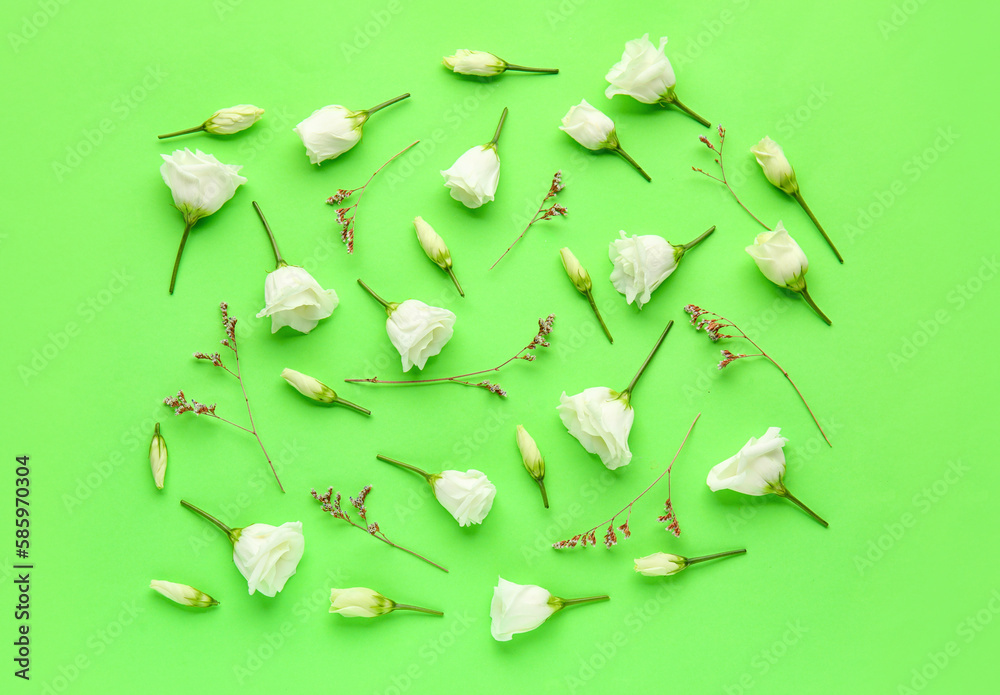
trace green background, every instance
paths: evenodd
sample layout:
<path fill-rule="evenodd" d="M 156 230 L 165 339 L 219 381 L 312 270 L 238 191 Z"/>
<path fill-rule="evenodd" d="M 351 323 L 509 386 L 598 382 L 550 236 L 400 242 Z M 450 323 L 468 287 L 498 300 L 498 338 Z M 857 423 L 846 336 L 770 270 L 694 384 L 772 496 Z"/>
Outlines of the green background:
<path fill-rule="evenodd" d="M 334 687 L 364 693 L 485 691 L 607 692 L 629 688 L 675 692 L 984 692 L 1000 640 L 996 497 L 996 249 L 989 165 L 995 159 L 989 70 L 995 63 L 995 3 L 734 1 L 606 4 L 576 0 L 452 6 L 423 2 L 274 4 L 253 0 L 157 3 L 6 2 L 0 54 L 8 92 L 2 139 L 4 297 L 3 448 L 9 536 L 3 543 L 3 689 L 12 692 L 260 692 Z M 834 323 L 828 328 L 802 302 L 765 281 L 743 249 L 759 229 L 720 187 L 689 169 L 712 164 L 697 136 L 709 132 L 679 112 L 603 96 L 604 76 L 630 38 L 667 34 L 681 99 L 714 122 L 726 124 L 730 177 L 747 204 L 770 224 L 781 218 L 810 257 L 809 290 Z M 550 349 L 497 375 L 510 398 L 450 385 L 393 388 L 342 384 L 342 378 L 401 374 L 378 308 L 354 282 L 360 276 L 390 300 L 415 297 L 457 312 L 456 334 L 423 373 L 430 378 L 494 366 L 532 338 L 537 316 L 558 315 Z M 623 388 L 669 318 L 678 322 L 634 394 L 633 464 L 612 474 L 565 433 L 555 411 L 559 395 L 598 385 Z M 158 172 L 160 155 L 187 146 L 242 166 L 249 183 L 191 234 L 173 297 L 165 290 L 182 223 Z M 298 572 L 275 599 L 248 594 L 222 535 L 177 503 L 183 496 L 236 526 L 302 520 L 307 548 Z M 265 210 L 286 256 L 340 294 L 340 308 L 306 337 L 255 319 L 272 259 L 251 200 Z M 831 522 L 827 531 L 786 502 L 707 490 L 706 471 L 770 425 L 789 438 L 787 486 Z M 719 228 L 638 311 L 612 290 L 607 245 L 622 230 L 686 242 L 714 223 Z M 222 423 L 173 415 L 160 401 L 180 388 L 244 423 L 238 386 L 190 353 L 218 349 L 221 300 L 235 315 L 254 416 L 289 492 L 280 495 L 252 438 Z M 31 682 L 13 678 L 13 457 L 31 455 Z M 568 597 L 607 592 L 612 601 L 567 610 L 536 631 L 502 644 L 490 639 L 488 609 L 497 575 Z M 600 522 L 659 475 L 698 412 L 703 415 L 674 469 L 673 495 L 683 535 L 675 540 L 655 520 L 666 494 L 665 481 L 634 507 L 633 537 L 615 547 L 556 552 L 546 545 Z M 481 468 L 500 491 L 482 527 L 460 529 L 416 478 L 375 460 L 379 452 L 435 470 Z M 719 349 L 683 322 L 689 301 L 734 318 L 790 371 L 829 431 L 828 449 L 789 385 L 763 360 L 715 370 Z M 332 102 L 361 109 L 407 91 L 414 96 L 372 117 L 361 144 L 337 160 L 312 167 L 291 128 L 315 109 Z M 502 170 L 495 202 L 470 211 L 449 197 L 439 174 L 469 147 L 487 141 L 504 106 L 511 110 L 500 146 Z M 388 535 L 451 568 L 447 575 L 322 514 L 308 489 L 332 486 L 352 495 L 372 483 L 369 511 Z M 653 176 L 649 184 L 613 155 L 592 155 L 558 130 L 559 118 L 583 97 L 615 119 L 622 144 Z M 747 149 L 766 133 L 784 146 L 808 200 L 847 259 L 840 267 L 797 205 L 765 181 Z M 403 612 L 369 622 L 327 615 L 330 586 L 369 586 L 396 600 L 445 610 L 444 619 Z M 439 59 L 461 47 L 490 50 L 516 63 L 561 68 L 558 76 L 508 74 L 491 81 L 448 74 Z M 360 184 L 387 158 L 417 138 L 420 144 L 374 179 L 358 214 L 356 252 L 347 256 L 325 197 Z M 219 107 L 250 102 L 268 110 L 260 124 L 234 137 L 199 135 L 158 143 L 154 135 L 197 124 Z M 658 580 L 634 574 L 631 559 L 657 551 L 696 555 L 744 547 L 749 553 Z M 314 375 L 374 412 L 371 418 L 305 401 L 278 377 L 284 366 Z M 556 251 L 566 244 L 589 270 L 615 342 L 610 346 L 561 269 Z M 522 228 L 559 168 L 570 216 L 537 225 L 493 272 L 486 269 Z M 467 299 L 421 254 L 410 221 L 420 214 L 449 242 Z M 551 509 L 545 510 L 513 444 L 516 424 L 526 424 L 547 459 Z M 200 614 L 171 604 L 146 587 L 154 577 L 193 584 L 222 602 Z M 171 452 L 165 491 L 152 487 L 145 450 L 158 420 Z"/>

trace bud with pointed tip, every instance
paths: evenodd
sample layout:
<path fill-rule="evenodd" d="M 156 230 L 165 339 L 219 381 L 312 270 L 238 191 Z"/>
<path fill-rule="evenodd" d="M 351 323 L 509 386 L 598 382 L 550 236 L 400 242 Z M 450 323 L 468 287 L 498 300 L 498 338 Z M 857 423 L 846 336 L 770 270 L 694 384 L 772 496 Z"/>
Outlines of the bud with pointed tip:
<path fill-rule="evenodd" d="M 281 374 L 282 378 L 303 395 L 318 402 L 328 404 L 340 404 L 361 412 L 367 415 L 371 414 L 369 410 L 351 402 L 339 397 L 336 392 L 324 383 L 313 377 L 285 367 Z"/>
<path fill-rule="evenodd" d="M 524 466 L 528 473 L 540 486 L 544 507 L 549 508 L 544 482 L 545 468 L 545 462 L 534 440 L 522 425 L 518 425 L 516 432 L 516 441 L 521 454 Z"/>
<path fill-rule="evenodd" d="M 232 134 L 247 129 L 260 119 L 265 110 L 249 104 L 242 104 L 217 111 L 208 119 L 204 122 L 203 127 L 207 132 L 215 134 Z"/>
<path fill-rule="evenodd" d="M 191 586 L 162 580 L 154 580 L 150 582 L 150 587 L 169 599 L 181 605 L 199 608 L 204 608 L 217 605 L 220 603 L 207 594 Z"/>
<path fill-rule="evenodd" d="M 331 589 L 331 606 L 328 612 L 337 613 L 346 617 L 358 617 L 369 618 L 378 617 L 397 610 L 410 610 L 441 616 L 443 612 L 410 605 L 397 603 L 373 590 L 362 587 L 353 587 L 345 589 Z"/>
<path fill-rule="evenodd" d="M 795 173 L 793 168 L 785 155 L 781 146 L 766 136 L 761 141 L 751 148 L 751 152 L 755 157 L 768 181 L 773 185 L 789 195 L 793 195 L 799 191 Z"/>
<path fill-rule="evenodd" d="M 427 256 L 436 264 L 441 268 L 446 270 L 452 266 L 452 260 L 450 252 L 445 242 L 422 217 L 418 216 L 413 220 L 419 242 Z"/>
<path fill-rule="evenodd" d="M 160 424 L 156 423 L 154 429 L 154 433 L 150 444 L 149 453 L 149 457 L 154 483 L 158 489 L 163 489 L 168 456 L 165 441 L 160 432 Z"/>
<path fill-rule="evenodd" d="M 592 280 L 587 270 L 583 268 L 576 257 L 568 247 L 564 247 L 559 250 L 564 268 L 577 290 L 585 294 L 592 289 Z"/>

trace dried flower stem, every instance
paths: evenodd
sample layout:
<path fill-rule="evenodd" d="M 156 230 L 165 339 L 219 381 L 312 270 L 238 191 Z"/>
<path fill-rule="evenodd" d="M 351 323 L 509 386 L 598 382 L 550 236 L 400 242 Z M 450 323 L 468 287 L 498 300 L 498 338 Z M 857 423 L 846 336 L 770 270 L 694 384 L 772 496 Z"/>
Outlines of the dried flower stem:
<path fill-rule="evenodd" d="M 215 413 L 216 404 L 208 406 L 193 400 L 188 402 L 183 391 L 179 390 L 176 396 L 164 398 L 164 404 L 174 408 L 177 415 L 187 412 L 192 412 L 196 415 L 206 415 L 226 423 L 251 434 L 255 437 L 282 492 L 285 492 L 272 461 L 257 431 L 242 374 L 235 332 L 236 319 L 228 316 L 228 304 L 224 302 L 220 304 L 223 320 L 223 327 L 228 337 L 220 342 L 233 351 L 236 367 L 235 372 L 224 364 L 218 352 L 210 355 L 202 352 L 193 353 L 195 358 L 209 361 L 215 366 L 223 369 L 237 379 L 240 384 L 248 415 L 250 427 L 242 426 Z"/>
<path fill-rule="evenodd" d="M 755 220 L 763 227 L 770 232 L 771 228 L 764 223 L 746 207 L 728 181 L 724 168 L 723 150 L 725 138 L 725 128 L 720 124 L 718 127 L 719 141 L 718 149 L 710 142 L 706 136 L 699 136 L 699 139 L 707 148 L 715 153 L 716 157 L 714 161 L 720 167 L 721 178 L 712 175 L 697 167 L 692 167 L 692 170 L 703 174 L 709 178 L 723 184 L 729 191 L 740 206 Z"/>
<path fill-rule="evenodd" d="M 801 392 L 786 370 L 769 355 L 752 339 L 741 329 L 730 320 L 714 312 L 705 310 L 696 305 L 686 305 L 685 310 L 691 317 L 691 323 L 698 331 L 704 328 L 711 341 L 715 342 L 724 338 L 741 338 L 746 340 L 757 349 L 759 353 L 747 354 L 735 354 L 725 349 L 721 351 L 724 359 L 717 366 L 721 370 L 737 359 L 758 356 L 763 357 L 773 364 L 784 376 L 792 386 L 809 413 L 828 445 L 833 447 L 814 413 Z M 719 330 L 733 328 L 739 335 L 720 334 Z M 699 318 L 708 315 L 716 318 Z"/>
<path fill-rule="evenodd" d="M 351 190 L 340 189 L 332 196 L 327 199 L 327 204 L 334 205 L 339 204 L 356 192 L 360 191 L 357 201 L 352 205 L 345 208 L 337 208 L 337 222 L 342 226 L 341 239 L 346 244 L 349 254 L 353 253 L 354 247 L 354 238 L 356 211 L 368 186 L 377 174 L 381 172 L 386 166 L 420 142 L 416 140 L 390 158 L 377 169 L 362 186 Z M 369 113 L 408 96 L 408 94 L 391 101 L 369 110 Z M 355 214 L 348 216 L 348 214 L 354 208 Z"/>
<path fill-rule="evenodd" d="M 350 498 L 351 503 L 355 508 L 361 519 L 366 525 L 355 523 L 341 507 L 341 494 L 337 492 L 334 497 L 333 487 L 329 487 L 327 493 L 319 495 L 315 489 L 311 490 L 311 495 L 321 503 L 324 511 L 356 528 L 361 529 L 373 537 L 393 547 L 401 550 L 430 564 L 447 573 L 448 569 L 409 549 L 399 545 L 388 539 L 376 522 L 368 522 L 365 501 L 371 490 L 371 485 L 363 487 L 357 498 Z M 414 608 L 407 606 L 408 610 Z"/>
<path fill-rule="evenodd" d="M 507 397 L 507 392 L 497 384 L 493 384 L 487 380 L 479 382 L 466 381 L 467 378 L 498 371 L 515 360 L 534 361 L 535 355 L 529 352 L 539 346 L 548 348 L 550 344 L 545 338 L 551 333 L 554 320 L 554 313 L 545 319 L 539 319 L 539 331 L 530 343 L 523 347 L 513 356 L 493 368 L 445 377 L 415 380 L 402 380 L 390 381 L 379 379 L 378 377 L 345 379 L 347 383 L 366 383 L 390 385 L 416 385 L 449 382 L 467 386 L 484 388 L 503 397 Z M 375 295 L 380 302 L 385 301 Z"/>
<path fill-rule="evenodd" d="M 490 268 L 491 271 L 525 235 L 532 225 L 539 221 L 547 220 L 557 216 L 563 216 L 567 214 L 567 209 L 560 205 L 554 204 L 545 210 L 545 203 L 553 198 L 564 189 L 560 169 L 554 176 L 548 192 L 534 215 L 521 233 L 494 263 Z"/>
<path fill-rule="evenodd" d="M 665 476 L 669 476 L 673 466 L 682 450 L 701 414 L 699 413 L 694 418 L 668 467 L 651 483 L 630 502 L 608 519 L 596 525 L 587 531 L 575 535 L 571 538 L 553 543 L 552 547 L 557 549 L 570 548 L 580 545 L 585 547 L 589 544 L 596 546 L 596 532 L 598 528 L 608 525 L 604 540 L 604 545 L 609 548 L 617 544 L 617 536 L 615 532 L 615 523 L 620 514 L 627 513 L 626 521 L 617 527 L 625 538 L 630 538 L 631 532 L 628 526 L 633 505 L 651 489 Z"/>

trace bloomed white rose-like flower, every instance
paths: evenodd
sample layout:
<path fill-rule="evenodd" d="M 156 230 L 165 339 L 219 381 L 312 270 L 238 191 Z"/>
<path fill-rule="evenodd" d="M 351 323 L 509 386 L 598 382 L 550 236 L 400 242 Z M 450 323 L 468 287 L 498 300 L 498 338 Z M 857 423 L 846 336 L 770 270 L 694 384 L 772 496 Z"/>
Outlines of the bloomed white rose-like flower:
<path fill-rule="evenodd" d="M 465 297 L 464 292 L 454 273 L 452 258 L 449 248 L 442 238 L 421 216 L 414 218 L 414 224 L 418 240 L 427 257 L 448 274 L 453 281 L 460 296 Z"/>
<path fill-rule="evenodd" d="M 580 144 L 591 150 L 607 150 L 617 153 L 633 166 L 647 181 L 651 180 L 649 176 L 635 160 L 622 149 L 616 131 L 614 122 L 606 115 L 583 99 L 580 103 L 572 107 L 562 119 L 560 128 Z"/>
<path fill-rule="evenodd" d="M 606 468 L 613 470 L 626 465 L 631 461 L 632 455 L 628 445 L 628 436 L 634 420 L 634 412 L 628 402 L 628 397 L 605 387 L 593 387 L 573 396 L 567 396 L 564 391 L 561 395 L 558 411 L 563 424 L 588 452 L 599 455 Z"/>
<path fill-rule="evenodd" d="M 362 137 L 362 128 L 372 114 L 411 95 L 407 93 L 366 110 L 355 111 L 340 105 L 328 105 L 315 111 L 292 130 L 301 138 L 311 163 L 317 164 L 330 159 L 334 159 L 355 146 Z"/>
<path fill-rule="evenodd" d="M 664 53 L 664 48 L 668 41 L 667 37 L 660 37 L 658 49 L 651 43 L 647 32 L 641 38 L 627 41 L 621 60 L 610 69 L 605 78 L 610 84 L 605 93 L 609 99 L 618 94 L 626 94 L 643 103 L 652 104 L 666 100 L 676 84 L 676 78 L 671 63 Z"/>
<path fill-rule="evenodd" d="M 576 599 L 563 599 L 555 596 L 545 589 L 536 585 L 522 585 L 510 582 L 499 576 L 498 583 L 494 590 L 490 611 L 492 637 L 498 641 L 510 641 L 513 635 L 527 632 L 537 628 L 556 612 L 567 606 L 593 601 L 609 599 L 606 595 Z"/>
<path fill-rule="evenodd" d="M 219 602 L 207 594 L 191 586 L 163 580 L 151 580 L 150 587 L 169 599 L 179 604 L 191 607 L 202 608 L 219 605 Z"/>
<path fill-rule="evenodd" d="M 807 257 L 785 228 L 780 220 L 776 225 L 774 231 L 762 232 L 755 237 L 754 244 L 745 248 L 747 252 L 754 260 L 762 274 L 775 284 L 800 294 L 814 311 L 830 326 L 831 321 L 813 300 L 808 290 L 805 275 L 809 266 Z"/>
<path fill-rule="evenodd" d="M 265 111 L 253 105 L 242 104 L 217 111 L 204 123 L 204 128 L 207 132 L 215 134 L 232 134 L 247 129 L 259 120 Z"/>
<path fill-rule="evenodd" d="M 235 194 L 236 189 L 248 180 L 237 173 L 243 166 L 223 164 L 212 155 L 198 150 L 192 153 L 187 147 L 168 155 L 160 154 L 164 162 L 160 167 L 161 176 L 171 191 L 175 207 L 183 213 L 186 224 L 192 225 L 198 220 L 214 213 Z"/>
<path fill-rule="evenodd" d="M 417 299 L 409 299 L 391 308 L 386 324 L 386 329 L 392 343 L 400 353 L 403 372 L 409 371 L 413 366 L 423 369 L 428 359 L 440 353 L 444 346 L 452 336 L 456 317 L 454 313 L 445 309 L 428 305 Z"/>
<path fill-rule="evenodd" d="M 708 474 L 707 485 L 714 491 L 728 489 L 750 495 L 758 496 L 771 493 L 780 488 L 785 471 L 785 461 L 783 446 L 787 443 L 787 439 L 780 436 L 780 427 L 770 427 L 760 439 L 752 437 L 738 453 L 713 467 Z"/>
<path fill-rule="evenodd" d="M 766 136 L 750 149 L 761 167 L 766 178 L 771 184 L 790 195 L 797 193 L 799 189 L 794 170 L 785 155 L 781 146 Z"/>
<path fill-rule="evenodd" d="M 456 520 L 462 527 L 482 523 L 492 507 L 496 493 L 496 489 L 484 472 L 473 469 L 464 472 L 453 470 L 447 470 L 431 476 L 431 483 L 436 499 Z"/>
<path fill-rule="evenodd" d="M 282 326 L 288 326 L 303 333 L 309 333 L 321 320 L 330 316 L 339 303 L 337 293 L 332 289 L 323 289 L 313 277 L 301 266 L 283 265 L 268 274 L 265 280 L 265 307 L 257 314 L 258 318 L 271 316 L 271 331 L 275 334 Z"/>
<path fill-rule="evenodd" d="M 495 76 L 508 70 L 545 73 L 558 73 L 558 69 L 534 68 L 512 64 L 489 52 L 465 49 L 458 49 L 454 55 L 444 57 L 443 64 L 455 73 L 478 76 Z"/>
<path fill-rule="evenodd" d="M 472 209 L 480 207 L 485 203 L 493 201 L 498 184 L 500 164 L 495 146 L 485 145 L 474 147 L 463 153 L 449 169 L 440 171 L 452 197 Z"/>
<path fill-rule="evenodd" d="M 150 443 L 149 456 L 150 464 L 155 486 L 159 489 L 163 489 L 164 485 L 164 480 L 168 457 L 167 447 L 164 439 L 160 433 L 160 424 L 156 423 L 154 429 L 154 433 Z"/>
<path fill-rule="evenodd" d="M 233 531 L 238 532 L 238 539 L 234 542 L 233 559 L 241 573 L 247 579 L 249 595 L 258 591 L 271 598 L 283 589 L 288 579 L 296 573 L 297 566 L 304 552 L 304 538 L 301 522 L 287 522 L 278 527 L 258 523 Z"/>
<path fill-rule="evenodd" d="M 609 248 L 609 256 L 613 264 L 613 270 L 610 279 L 616 290 L 625 296 L 628 304 L 635 302 L 639 308 L 650 301 L 651 294 L 675 271 L 685 253 L 715 231 L 714 225 L 703 234 L 688 244 L 674 245 L 657 235 L 627 236 L 624 231 L 620 231 L 620 239 L 611 242 Z"/>
<path fill-rule="evenodd" d="M 605 78 L 610 84 L 605 93 L 609 99 L 618 94 L 628 95 L 643 103 L 649 104 L 674 105 L 708 128 L 710 123 L 685 105 L 678 99 L 675 91 L 676 77 L 670 61 L 664 54 L 664 48 L 667 43 L 667 37 L 660 37 L 658 48 L 650 42 L 648 32 L 641 37 L 627 42 L 621 60 L 610 69 Z"/>
<path fill-rule="evenodd" d="M 634 570 L 644 576 L 670 576 L 678 573 L 691 565 L 720 558 L 744 554 L 747 550 L 742 549 L 698 557 L 690 558 L 668 553 L 659 552 L 634 560 Z"/>

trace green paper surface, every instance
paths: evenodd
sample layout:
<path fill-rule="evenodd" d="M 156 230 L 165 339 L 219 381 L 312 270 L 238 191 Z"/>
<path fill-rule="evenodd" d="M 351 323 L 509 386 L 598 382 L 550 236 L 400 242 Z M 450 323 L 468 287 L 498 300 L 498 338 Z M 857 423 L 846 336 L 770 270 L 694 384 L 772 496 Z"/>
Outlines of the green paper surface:
<path fill-rule="evenodd" d="M 985 3 L 732 1 L 606 4 L 582 0 L 455 7 L 426 2 L 276 4 L 247 0 L 158 4 L 40 0 L 5 4 L 0 64 L 6 77 L 0 239 L 7 304 L 3 335 L 2 464 L 3 691 L 15 693 L 352 691 L 366 693 L 511 692 L 856 693 L 985 692 L 1000 641 L 997 517 L 995 313 L 1000 292 L 991 183 L 995 5 Z M 604 97 L 605 76 L 631 38 L 667 35 L 680 99 L 726 131 L 727 173 L 746 205 L 770 225 L 781 219 L 809 257 L 809 290 L 834 323 L 827 328 L 798 297 L 769 284 L 743 249 L 761 229 L 720 186 L 690 168 L 716 172 L 699 135 L 716 135 L 677 110 Z M 391 302 L 413 297 L 457 313 L 455 336 L 421 374 L 425 379 L 492 368 L 532 339 L 539 316 L 557 315 L 551 346 L 490 376 L 510 397 L 450 384 L 414 387 L 344 384 L 343 378 L 403 378 L 378 305 L 355 283 L 360 277 Z M 676 324 L 633 394 L 632 464 L 612 473 L 565 432 L 555 409 L 560 395 L 599 385 L 622 390 L 670 319 Z M 188 146 L 241 166 L 248 183 L 190 234 L 173 297 L 165 290 L 183 223 L 158 172 L 162 155 Z M 277 597 L 249 596 L 224 534 L 179 505 L 183 497 L 233 526 L 302 521 L 307 547 L 297 573 Z M 250 202 L 260 203 L 287 258 L 339 293 L 340 307 L 307 336 L 257 320 L 272 252 Z M 788 488 L 831 523 L 825 530 L 785 500 L 709 491 L 706 472 L 772 425 L 787 437 Z M 713 224 L 718 231 L 690 253 L 640 312 L 613 289 L 607 249 L 620 230 L 686 243 Z M 221 349 L 220 300 L 230 303 L 255 420 L 288 492 L 281 495 L 252 436 L 217 421 L 172 413 L 161 400 L 180 389 L 243 425 L 247 418 L 236 380 L 190 354 Z M 499 644 L 490 637 L 489 604 L 498 575 L 567 598 L 607 593 L 612 600 L 563 610 L 538 630 Z M 419 478 L 375 459 L 379 453 L 429 469 L 482 469 L 500 490 L 485 524 L 460 529 Z M 413 96 L 372 116 L 357 147 L 335 160 L 311 166 L 292 127 L 328 103 L 360 110 L 405 92 Z M 501 173 L 495 201 L 471 211 L 450 198 L 439 173 L 470 147 L 489 141 L 503 107 L 511 110 L 499 145 Z M 697 413 L 701 418 L 672 470 L 672 498 L 683 535 L 675 539 L 656 519 L 668 494 L 665 478 L 631 510 L 632 537 L 616 546 L 557 551 L 548 547 L 615 514 L 664 470 Z M 746 352 L 736 340 L 715 345 L 685 322 L 688 302 L 735 319 L 797 382 L 834 444 L 828 448 L 790 384 L 762 358 L 716 370 L 720 347 Z M 563 115 L 583 97 L 614 119 L 622 145 L 653 177 L 649 184 L 617 156 L 588 152 L 557 128 Z M 766 134 L 784 146 L 808 202 L 846 258 L 840 266 L 800 207 L 765 180 L 748 149 Z M 450 568 L 447 575 L 324 514 L 308 492 L 331 487 L 353 496 L 369 483 L 368 515 L 392 539 Z M 18 456 L 30 455 L 30 618 L 16 620 L 15 478 Z M 330 587 L 370 587 L 397 601 L 445 611 L 443 618 L 407 612 L 355 621 L 328 614 Z M 511 73 L 492 79 L 456 76 L 439 61 L 462 47 L 491 51 L 516 64 L 560 68 L 559 75 Z M 262 121 L 238 135 L 155 139 L 239 102 L 266 108 Z M 327 196 L 359 186 L 389 157 L 417 139 L 419 144 L 372 180 L 357 214 L 356 253 L 347 255 Z M 740 548 L 747 554 L 693 567 L 672 578 L 644 578 L 632 571 L 632 559 L 660 551 L 696 556 Z M 373 415 L 312 404 L 279 378 L 286 367 L 317 377 Z M 560 247 L 569 246 L 594 279 L 594 294 L 616 342 L 610 344 L 559 264 Z M 411 221 L 419 214 L 448 242 L 466 297 L 420 251 Z M 569 216 L 538 223 L 493 271 L 486 270 L 525 226 L 560 169 Z M 183 610 L 147 588 L 153 578 L 191 584 L 222 602 L 210 611 Z M 546 459 L 547 511 L 514 445 L 516 424 L 526 425 Z M 153 487 L 146 451 L 156 421 L 170 450 L 165 490 Z M 29 626 L 30 682 L 15 677 L 19 627 Z"/>

